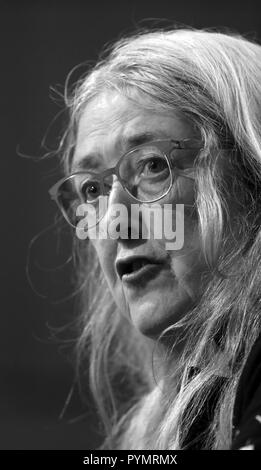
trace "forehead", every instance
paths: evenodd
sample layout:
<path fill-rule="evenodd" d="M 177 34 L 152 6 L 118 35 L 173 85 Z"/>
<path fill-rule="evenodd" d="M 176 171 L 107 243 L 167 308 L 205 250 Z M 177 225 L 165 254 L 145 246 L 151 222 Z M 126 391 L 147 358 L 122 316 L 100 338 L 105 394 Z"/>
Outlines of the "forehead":
<path fill-rule="evenodd" d="M 73 161 L 73 166 L 77 166 L 81 160 L 90 154 L 99 156 L 103 158 L 111 152 L 124 152 L 131 146 L 139 143 L 138 135 L 144 135 L 151 136 L 150 141 L 154 138 L 170 138 L 177 139 L 189 138 L 195 136 L 195 130 L 191 122 L 189 122 L 176 111 L 170 112 L 148 109 L 140 103 L 134 102 L 120 94 L 112 93 L 104 93 L 87 104 L 79 121 L 76 145 Z M 135 135 L 137 138 L 135 142 Z"/>

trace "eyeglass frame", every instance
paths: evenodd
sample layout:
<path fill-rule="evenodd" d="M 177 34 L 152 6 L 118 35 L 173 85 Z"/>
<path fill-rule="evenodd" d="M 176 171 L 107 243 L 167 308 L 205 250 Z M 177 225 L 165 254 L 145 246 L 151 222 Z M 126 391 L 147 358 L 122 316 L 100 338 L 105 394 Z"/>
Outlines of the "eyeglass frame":
<path fill-rule="evenodd" d="M 189 138 L 191 139 L 173 140 L 175 139 L 156 139 L 137 146 L 126 152 L 122 155 L 115 166 L 107 169 L 99 173 L 94 172 L 90 170 L 77 171 L 58 180 L 48 191 L 51 199 L 54 200 L 68 223 L 75 228 L 75 227 L 69 220 L 67 214 L 59 200 L 58 190 L 64 182 L 72 178 L 77 175 L 87 173 L 96 176 L 101 184 L 102 189 L 104 192 L 104 178 L 111 175 L 115 175 L 121 184 L 122 188 L 134 199 L 142 204 L 150 204 L 158 201 L 168 194 L 174 182 L 172 171 L 172 166 L 169 159 L 169 155 L 172 150 L 202 150 L 204 147 L 202 140 Z M 142 201 L 131 194 L 125 185 L 124 180 L 120 177 L 119 168 L 123 159 L 128 155 L 130 155 L 139 149 L 151 145 L 166 142 L 172 143 L 174 145 L 168 151 L 168 153 L 162 152 L 167 161 L 169 168 L 171 180 L 168 189 L 159 197 L 150 201 Z M 175 174 L 191 179 L 195 179 L 194 173 L 196 169 L 184 169 L 184 170 L 177 168 L 177 173 Z M 179 161 L 183 157 L 179 157 L 174 161 Z"/>

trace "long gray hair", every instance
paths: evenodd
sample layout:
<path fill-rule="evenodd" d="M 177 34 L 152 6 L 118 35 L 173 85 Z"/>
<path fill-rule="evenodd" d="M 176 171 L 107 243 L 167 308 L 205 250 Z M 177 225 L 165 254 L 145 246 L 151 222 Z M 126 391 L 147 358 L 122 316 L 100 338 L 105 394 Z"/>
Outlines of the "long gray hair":
<path fill-rule="evenodd" d="M 66 93 L 66 103 L 70 112 L 70 122 L 61 144 L 65 172 L 69 173 L 77 132 L 78 122 L 87 103 L 104 91 L 115 91 L 154 109 L 170 111 L 178 110 L 191 120 L 200 132 L 205 145 L 204 150 L 197 156 L 196 206 L 202 250 L 211 272 L 205 290 L 196 306 L 180 322 L 169 329 L 168 335 L 179 327 L 186 339 L 183 354 L 174 361 L 171 347 L 166 355 L 166 374 L 158 384 L 153 380 L 151 346 L 146 339 L 127 323 L 115 305 L 102 274 L 95 254 L 89 242 L 76 242 L 78 282 L 83 285 L 81 301 L 81 336 L 78 343 L 79 372 L 83 378 L 88 373 L 90 384 L 106 433 L 105 448 L 148 449 L 186 449 L 190 429 L 212 396 L 216 395 L 213 415 L 204 434 L 200 436 L 201 448 L 226 449 L 231 445 L 233 408 L 238 381 L 248 354 L 260 331 L 261 321 L 261 193 L 261 47 L 237 35 L 224 34 L 216 32 L 183 29 L 147 31 L 119 40 L 78 83 L 71 94 Z M 219 162 L 225 157 L 230 165 L 230 173 L 224 179 Z M 197 365 L 197 373 L 190 374 L 192 365 Z M 222 150 L 229 143 L 230 151 Z"/>

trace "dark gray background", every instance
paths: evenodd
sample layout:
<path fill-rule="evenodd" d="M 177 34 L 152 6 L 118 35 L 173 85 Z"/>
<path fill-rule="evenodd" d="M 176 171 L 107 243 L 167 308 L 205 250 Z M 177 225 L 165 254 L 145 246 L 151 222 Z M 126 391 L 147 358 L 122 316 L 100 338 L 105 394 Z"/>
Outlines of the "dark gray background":
<path fill-rule="evenodd" d="M 37 263 L 46 268 L 53 268 L 66 260 L 70 251 L 70 241 L 65 231 L 58 251 L 55 235 L 48 231 L 33 245 L 30 270 L 35 289 L 39 290 L 42 296 L 37 295 L 31 288 L 26 276 L 26 266 L 29 244 L 33 237 L 52 223 L 55 209 L 48 197 L 47 189 L 59 176 L 56 160 L 35 163 L 31 160 L 19 157 L 16 151 L 18 143 L 21 152 L 38 157 L 44 154 L 41 142 L 50 123 L 61 108 L 51 99 L 50 86 L 63 85 L 67 74 L 77 64 L 87 60 L 95 61 L 104 44 L 118 38 L 120 33 L 134 30 L 137 25 L 156 24 L 156 19 L 165 19 L 168 26 L 172 22 L 199 27 L 228 27 L 252 37 L 260 38 L 261 30 L 260 10 L 257 1 L 197 1 L 193 0 L 127 1 L 67 1 L 55 2 L 35 1 L 2 1 L 0 6 L 1 62 L 1 186 L 2 193 L 1 248 L 1 276 L 2 298 L 0 340 L 0 449 L 94 449 L 100 441 L 97 431 L 97 419 L 92 411 L 93 407 L 91 400 L 87 400 L 87 413 L 79 398 L 79 393 L 75 392 L 63 418 L 58 420 L 73 381 L 72 347 L 75 330 L 69 326 L 63 331 L 56 332 L 56 340 L 52 340 L 48 324 L 57 330 L 74 321 L 77 316 L 77 305 L 73 299 L 57 303 L 53 303 L 72 292 L 70 264 L 55 271 L 44 271 L 37 267 Z M 55 148 L 60 122 L 52 126 L 47 139 L 48 145 Z M 145 18 L 155 19 L 151 23 L 143 22 Z"/>

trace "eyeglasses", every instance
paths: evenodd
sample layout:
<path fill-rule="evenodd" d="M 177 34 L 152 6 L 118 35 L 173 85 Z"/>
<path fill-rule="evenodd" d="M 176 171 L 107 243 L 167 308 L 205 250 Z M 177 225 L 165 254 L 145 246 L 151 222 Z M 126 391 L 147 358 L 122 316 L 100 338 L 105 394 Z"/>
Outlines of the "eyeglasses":
<path fill-rule="evenodd" d="M 108 207 L 104 203 L 108 200 L 114 181 L 113 175 L 115 175 L 125 191 L 136 201 L 140 203 L 154 203 L 166 197 L 169 193 L 178 176 L 195 179 L 195 169 L 192 162 L 196 155 L 189 150 L 199 150 L 203 148 L 203 142 L 195 139 L 169 140 L 155 140 L 136 147 L 121 156 L 116 166 L 97 173 L 93 171 L 79 171 L 61 179 L 49 190 L 50 197 L 56 202 L 67 222 L 74 227 L 78 225 L 77 208 L 82 204 L 89 205 L 97 211 L 96 225 L 106 213 L 106 209 L 101 211 L 101 207 Z"/>

